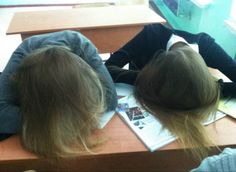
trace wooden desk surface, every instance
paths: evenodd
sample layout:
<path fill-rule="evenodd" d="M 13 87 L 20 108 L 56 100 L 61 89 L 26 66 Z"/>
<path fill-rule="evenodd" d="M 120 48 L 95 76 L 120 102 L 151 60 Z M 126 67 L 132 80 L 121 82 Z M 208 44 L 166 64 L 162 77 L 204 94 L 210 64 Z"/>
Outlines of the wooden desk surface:
<path fill-rule="evenodd" d="M 28 12 L 23 12 L 15 13 L 12 19 L 6 34 L 21 34 L 22 39 L 26 38 L 33 35 L 57 31 L 68 29 L 71 30 L 78 30 L 92 41 L 98 49 L 100 53 L 109 53 L 115 51 L 125 44 L 131 39 L 139 32 L 143 29 L 144 25 L 154 23 L 163 23 L 166 21 L 153 11 L 147 7 L 143 5 L 137 5 L 133 6 L 116 6 L 102 7 L 84 8 L 80 8 L 61 10 L 40 11 Z"/>
<path fill-rule="evenodd" d="M 102 131 L 104 136 L 108 140 L 94 150 L 97 154 L 84 155 L 74 159 L 66 160 L 61 160 L 60 167 L 58 164 L 53 164 L 41 159 L 29 152 L 23 149 L 18 136 L 13 136 L 1 142 L 0 143 L 0 171 L 20 171 L 32 169 L 40 171 L 52 171 L 56 170 L 67 171 L 112 171 L 110 170 L 119 171 L 125 171 L 129 172 L 134 171 L 154 172 L 159 171 L 168 171 L 172 172 L 177 171 L 188 171 L 200 164 L 194 160 L 184 152 L 183 147 L 176 141 L 173 142 L 165 146 L 154 152 L 149 152 L 145 146 L 119 117 L 117 113 Z M 228 147 L 232 147 L 236 148 L 236 120 L 228 116 L 227 116 L 206 127 L 210 136 L 220 148 Z M 211 69 L 211 72 L 215 73 L 222 78 L 218 71 Z M 218 153 L 215 149 L 212 153 Z"/>
<path fill-rule="evenodd" d="M 108 140 L 94 151 L 99 154 L 82 156 L 78 158 L 69 161 L 63 160 L 61 164 L 70 164 L 69 170 L 75 169 L 75 171 L 79 169 L 82 171 L 110 171 L 110 169 L 124 171 L 164 171 L 186 171 L 197 166 L 199 162 L 195 161 L 184 152 L 181 146 L 175 141 L 154 152 L 150 152 L 119 117 L 116 114 L 104 129 L 104 134 Z M 0 171 L 8 170 L 13 171 L 35 169 L 41 171 L 53 170 L 57 165 L 53 165 L 38 158 L 34 155 L 24 150 L 20 143 L 18 136 L 14 136 L 0 142 Z M 212 137 L 220 147 L 236 147 L 236 121 L 227 116 L 217 121 L 206 128 Z M 65 170 L 65 167 L 61 167 L 60 170 Z M 67 171 L 68 167 L 66 167 Z"/>
<path fill-rule="evenodd" d="M 74 29 L 78 30 L 87 29 L 93 29 L 109 27 L 117 27 L 127 25 L 142 25 L 146 24 L 153 23 L 165 22 L 165 20 L 153 11 L 147 7 L 142 5 L 137 5 L 133 6 L 118 6 L 102 7 L 80 8 L 69 9 L 59 10 L 39 11 L 27 12 L 21 12 L 15 13 L 7 31 L 7 34 L 18 34 L 41 33 L 49 32 L 67 29 Z"/>

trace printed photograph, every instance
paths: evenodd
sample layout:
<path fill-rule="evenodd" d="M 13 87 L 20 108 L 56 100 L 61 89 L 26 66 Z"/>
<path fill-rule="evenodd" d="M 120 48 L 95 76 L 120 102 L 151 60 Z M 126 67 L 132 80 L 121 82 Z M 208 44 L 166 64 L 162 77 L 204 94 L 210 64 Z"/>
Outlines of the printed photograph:
<path fill-rule="evenodd" d="M 126 111 L 125 111 L 127 115 L 130 120 L 130 121 L 137 120 L 145 118 L 145 117 L 142 112 L 140 107 L 134 107 L 126 109 Z"/>

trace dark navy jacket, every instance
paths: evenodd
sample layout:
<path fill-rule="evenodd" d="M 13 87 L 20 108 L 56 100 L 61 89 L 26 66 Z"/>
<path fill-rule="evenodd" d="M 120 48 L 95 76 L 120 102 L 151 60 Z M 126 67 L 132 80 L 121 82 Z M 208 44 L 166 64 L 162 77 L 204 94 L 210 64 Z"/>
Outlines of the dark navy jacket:
<path fill-rule="evenodd" d="M 193 34 L 183 31 L 170 29 L 161 24 L 153 24 L 149 25 L 146 25 L 143 30 L 139 33 L 125 45 L 121 48 L 112 54 L 105 64 L 107 67 L 112 77 L 114 82 L 122 82 L 130 84 L 134 84 L 136 78 L 139 70 L 141 70 L 151 59 L 155 53 L 159 50 L 165 50 L 167 43 L 173 33 L 182 37 L 189 43 L 197 43 L 199 47 L 199 52 L 203 58 L 208 67 L 216 68 L 233 81 L 232 83 L 227 83 L 223 84 L 223 94 L 236 96 L 236 85 L 234 82 L 236 82 L 236 62 L 218 45 L 212 37 L 205 33 Z M 138 71 L 128 71 L 121 68 L 129 63 L 133 68 Z M 116 68 L 113 67 L 116 66 Z"/>

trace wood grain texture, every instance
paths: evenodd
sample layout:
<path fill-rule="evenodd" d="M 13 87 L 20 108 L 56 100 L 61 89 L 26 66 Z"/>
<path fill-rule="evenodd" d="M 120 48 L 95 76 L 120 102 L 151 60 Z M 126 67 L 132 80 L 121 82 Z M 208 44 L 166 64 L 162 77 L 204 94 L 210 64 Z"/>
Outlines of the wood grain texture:
<path fill-rule="evenodd" d="M 144 25 L 154 23 L 163 23 L 166 21 L 153 11 L 147 7 L 142 5 L 136 5 L 134 6 L 117 6 L 101 7 L 85 8 L 81 8 L 58 10 L 39 11 L 27 12 L 21 12 L 15 13 L 7 30 L 7 34 L 21 34 L 22 40 L 30 36 L 39 34 L 52 32 L 64 30 L 74 30 L 79 31 L 89 38 L 95 45 L 98 49 L 100 53 L 106 53 L 113 52 L 129 41 L 131 39 L 139 32 L 141 31 Z"/>

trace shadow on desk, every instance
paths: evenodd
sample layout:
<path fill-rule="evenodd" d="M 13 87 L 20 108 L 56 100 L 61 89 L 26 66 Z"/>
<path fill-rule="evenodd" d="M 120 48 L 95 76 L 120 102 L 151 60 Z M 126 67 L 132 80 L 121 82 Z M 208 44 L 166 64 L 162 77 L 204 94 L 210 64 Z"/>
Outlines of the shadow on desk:
<path fill-rule="evenodd" d="M 140 172 L 164 172 L 162 171 L 169 172 L 182 172 L 186 172 L 199 165 L 199 162 L 197 162 L 188 157 L 183 150 L 170 150 L 167 155 L 166 150 L 158 151 L 153 153 L 149 152 L 122 153 L 102 155 L 94 155 L 82 156 L 77 158 L 71 159 L 64 159 L 53 162 L 45 161 L 47 160 L 37 159 L 18 160 L 6 161 L 0 161 L 0 171 L 11 171 L 16 172 L 29 170 L 33 170 L 41 172 L 52 171 L 69 171 L 94 172 L 98 171 L 105 172 L 117 171 L 122 172 L 133 172 L 131 171 Z"/>
<path fill-rule="evenodd" d="M 0 160 L 0 171 L 16 171 L 16 172 L 28 170 L 34 170 L 42 172 L 47 171 L 92 171 L 90 172 L 99 171 L 128 171 L 126 172 L 137 171 L 153 172 L 160 171 L 176 171 L 176 169 L 181 169 L 181 171 L 188 171 L 192 167 L 196 167 L 197 163 L 190 158 L 186 156 L 182 149 L 176 150 L 167 150 L 157 151 L 152 153 L 147 151 L 133 152 L 120 153 L 104 154 L 91 155 L 81 156 L 77 158 L 63 159 L 54 162 L 45 160 L 39 159 L 32 154 L 25 151 L 21 148 L 18 136 L 13 136 L 5 141 L 12 149 L 16 154 L 21 155 L 16 159 L 9 154 L 8 160 Z"/>

